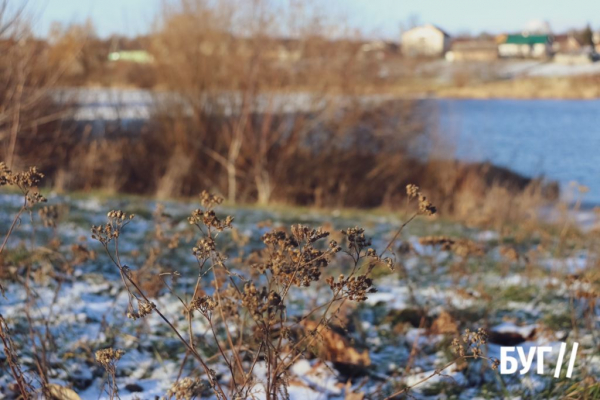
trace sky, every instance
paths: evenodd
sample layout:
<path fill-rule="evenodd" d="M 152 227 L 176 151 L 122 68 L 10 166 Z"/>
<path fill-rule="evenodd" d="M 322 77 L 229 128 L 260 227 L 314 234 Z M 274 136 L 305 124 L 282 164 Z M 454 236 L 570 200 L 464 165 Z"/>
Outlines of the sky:
<path fill-rule="evenodd" d="M 589 22 L 595 30 L 600 30 L 600 1 L 594 0 L 414 0 L 320 0 L 320 4 L 328 14 L 346 17 L 349 25 L 360 30 L 368 36 L 390 39 L 399 38 L 400 26 L 408 26 L 411 21 L 436 24 L 452 34 L 469 33 L 475 34 L 484 31 L 495 33 L 521 31 L 530 20 L 546 20 L 556 33 L 572 28 L 581 28 Z M 12 2 L 26 1 L 29 14 L 34 17 L 36 34 L 45 35 L 54 20 L 65 24 L 84 21 L 88 18 L 92 19 L 99 35 L 104 37 L 114 33 L 132 35 L 147 32 L 160 10 L 160 0 L 8 0 Z"/>

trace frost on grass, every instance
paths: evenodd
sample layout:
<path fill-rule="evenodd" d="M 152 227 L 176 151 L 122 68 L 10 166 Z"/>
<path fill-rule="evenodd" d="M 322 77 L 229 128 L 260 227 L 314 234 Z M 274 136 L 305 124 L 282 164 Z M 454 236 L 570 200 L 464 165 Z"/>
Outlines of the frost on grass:
<path fill-rule="evenodd" d="M 581 259 L 593 254 L 575 249 L 566 255 L 544 250 L 539 243 L 522 243 L 501 249 L 497 234 L 466 228 L 448 235 L 443 224 L 416 220 L 397 236 L 395 232 L 411 215 L 383 218 L 368 213 L 332 218 L 316 211 L 297 216 L 278 212 L 232 209 L 219 213 L 219 199 L 204 193 L 198 209 L 184 203 L 155 204 L 148 201 L 95 200 L 85 201 L 54 197 L 15 231 L 1 256 L 4 268 L 12 274 L 3 276 L 5 295 L 0 304 L 0 312 L 7 322 L 25 383 L 38 393 L 50 384 L 73 389 L 82 399 L 119 397 L 123 399 L 165 397 L 180 398 L 231 396 L 232 388 L 245 388 L 241 398 L 344 398 L 349 394 L 435 397 L 444 393 L 461 393 L 468 397 L 490 393 L 518 396 L 549 391 L 551 377 L 510 377 L 503 388 L 487 358 L 498 358 L 500 342 L 511 338 L 524 348 L 578 339 L 592 349 L 594 341 L 585 318 L 587 306 L 597 290 L 596 278 Z M 484 326 L 490 335 L 474 350 L 450 345 L 467 328 L 474 332 Z M 436 211 L 428 200 L 410 188 L 419 213 L 426 215 Z M 14 194 L 0 197 L 2 208 L 17 213 L 22 205 Z M 2 393 L 15 392 L 14 377 L 6 368 L 0 378 Z M 568 302 L 577 304 L 583 323 L 574 332 Z M 600 366 L 596 357 L 588 358 L 589 372 L 576 368 L 576 374 L 597 373 Z M 569 391 L 568 384 L 556 385 L 549 396 L 558 398 Z M 93 225 L 95 238 L 73 233 Z M 335 299 L 325 314 L 319 306 L 323 299 Z M 98 210 L 126 210 L 98 217 Z M 312 221 L 316 227 L 293 224 L 302 219 Z M 573 260 L 577 262 L 579 276 L 571 276 Z M 281 343 L 277 353 L 266 350 Z M 547 276 L 548 266 L 557 275 Z"/>

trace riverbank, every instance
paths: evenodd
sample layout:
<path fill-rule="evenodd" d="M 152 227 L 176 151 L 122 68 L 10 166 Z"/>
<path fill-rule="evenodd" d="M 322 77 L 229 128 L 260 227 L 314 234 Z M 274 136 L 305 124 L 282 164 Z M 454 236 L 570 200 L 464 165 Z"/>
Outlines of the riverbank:
<path fill-rule="evenodd" d="M 428 60 L 419 60 L 401 59 L 384 63 L 380 67 L 382 78 L 378 83 L 373 83 L 373 87 L 368 89 L 369 93 L 390 93 L 399 97 L 422 98 L 441 98 L 488 99 L 496 98 L 513 99 L 592 99 L 600 97 L 600 63 L 569 65 L 543 60 L 512 60 L 506 59 L 490 61 L 449 62 L 442 59 Z"/>
<path fill-rule="evenodd" d="M 596 75 L 572 76 L 533 76 L 492 80 L 483 82 L 478 80 L 461 83 L 441 82 L 437 80 L 421 80 L 417 79 L 413 82 L 404 82 L 392 84 L 384 91 L 395 96 L 408 98 L 443 99 L 475 99 L 479 100 L 492 99 L 504 99 L 527 100 L 543 99 L 568 100 L 583 100 L 600 99 L 600 74 Z"/>
<path fill-rule="evenodd" d="M 600 99 L 600 75 L 590 76 L 552 77 L 529 77 L 483 83 L 460 87 L 443 87 L 436 90 L 435 95 L 442 98 L 479 99 L 574 99 Z"/>

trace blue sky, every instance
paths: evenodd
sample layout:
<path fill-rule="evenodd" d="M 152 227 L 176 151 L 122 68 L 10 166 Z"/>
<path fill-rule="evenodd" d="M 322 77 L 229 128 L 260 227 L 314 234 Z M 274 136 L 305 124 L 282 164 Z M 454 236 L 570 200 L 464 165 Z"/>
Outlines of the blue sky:
<path fill-rule="evenodd" d="M 98 33 L 102 36 L 107 36 L 113 33 L 118 33 L 132 35 L 147 31 L 155 18 L 159 8 L 159 1 L 155 0 L 20 0 L 26 3 L 28 14 L 33 17 L 35 32 L 41 35 L 46 34 L 53 21 L 65 24 L 84 21 L 88 18 L 92 19 Z"/>
<path fill-rule="evenodd" d="M 589 22 L 596 29 L 600 29 L 600 0 L 503 0 L 499 1 L 477 0 L 321 0 L 320 3 L 330 15 L 345 15 L 352 27 L 357 27 L 370 36 L 390 38 L 398 37 L 401 23 L 407 24 L 412 16 L 418 16 L 418 21 L 434 23 L 454 34 L 465 32 L 475 33 L 485 30 L 494 33 L 521 30 L 530 20 L 539 19 L 548 21 L 555 32 L 575 27 L 581 27 Z M 159 10 L 160 0 L 18 0 L 28 2 L 29 13 L 36 17 L 35 29 L 38 34 L 45 34 L 53 20 L 65 23 L 82 21 L 89 17 L 93 19 L 99 35 L 105 36 L 114 33 L 119 33 L 131 35 L 147 31 Z"/>

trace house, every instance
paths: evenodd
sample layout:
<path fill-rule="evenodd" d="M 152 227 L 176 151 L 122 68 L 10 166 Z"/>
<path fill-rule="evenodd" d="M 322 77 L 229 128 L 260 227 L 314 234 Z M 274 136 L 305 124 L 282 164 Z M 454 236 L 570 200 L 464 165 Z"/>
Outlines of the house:
<path fill-rule="evenodd" d="M 597 60 L 597 55 L 593 45 L 583 45 L 573 34 L 566 34 L 564 35 L 555 35 L 553 39 L 552 48 L 554 55 L 554 62 L 559 64 L 572 65 L 590 64 Z"/>
<path fill-rule="evenodd" d="M 553 53 L 566 53 L 577 52 L 582 49 L 582 45 L 578 39 L 572 34 L 563 34 L 559 35 L 553 35 L 552 48 Z"/>
<path fill-rule="evenodd" d="M 109 53 L 108 57 L 109 61 L 114 61 L 112 62 L 121 61 L 144 64 L 147 63 L 152 63 L 154 60 L 153 56 L 148 52 L 144 50 L 123 50 L 121 51 L 113 51 Z"/>
<path fill-rule="evenodd" d="M 416 27 L 407 31 L 402 34 L 402 52 L 404 56 L 413 57 L 441 57 L 449 50 L 450 44 L 450 35 L 440 28 L 431 24 Z"/>
<path fill-rule="evenodd" d="M 498 53 L 501 58 L 546 58 L 550 56 L 552 52 L 552 40 L 550 35 L 545 35 L 512 34 L 510 35 L 503 35 L 498 38 Z"/>
<path fill-rule="evenodd" d="M 592 37 L 592 39 L 594 50 L 596 53 L 600 53 L 600 32 L 593 32 Z"/>
<path fill-rule="evenodd" d="M 492 61 L 498 58 L 498 50 L 497 43 L 492 40 L 468 39 L 458 39 L 453 41 L 450 48 L 445 57 L 447 61 L 455 62 L 466 61 Z"/>

